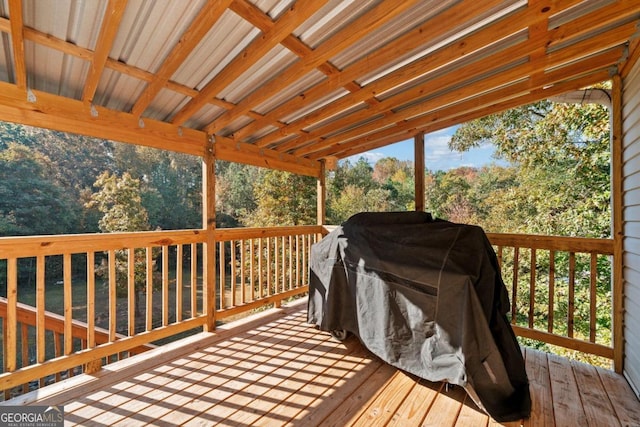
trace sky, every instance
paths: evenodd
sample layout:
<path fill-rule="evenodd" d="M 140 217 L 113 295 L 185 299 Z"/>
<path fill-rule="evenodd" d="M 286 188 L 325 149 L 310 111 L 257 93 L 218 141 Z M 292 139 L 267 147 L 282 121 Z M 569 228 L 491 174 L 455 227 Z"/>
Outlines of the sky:
<path fill-rule="evenodd" d="M 452 127 L 425 135 L 425 167 L 431 171 L 441 170 L 445 171 L 454 168 L 462 166 L 480 167 L 487 164 L 499 162 L 492 157 L 494 150 L 492 145 L 487 145 L 476 148 L 463 153 L 452 151 L 448 148 L 448 141 L 456 128 Z M 404 141 L 347 158 L 353 164 L 361 157 L 365 157 L 372 165 L 378 160 L 385 157 L 394 157 L 400 160 L 407 160 L 414 161 L 414 139 Z"/>

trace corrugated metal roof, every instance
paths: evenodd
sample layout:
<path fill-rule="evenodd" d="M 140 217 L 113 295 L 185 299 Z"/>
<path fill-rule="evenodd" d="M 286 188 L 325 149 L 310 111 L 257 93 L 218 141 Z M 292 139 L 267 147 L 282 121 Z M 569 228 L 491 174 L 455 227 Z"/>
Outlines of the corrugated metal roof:
<path fill-rule="evenodd" d="M 636 51 L 640 1 L 595 0 L 552 2 L 546 8 L 525 0 L 308 0 L 304 1 L 282 0 L 22 0 L 19 11 L 11 11 L 8 0 L 0 0 L 0 80 L 22 91 L 28 89 L 93 104 L 122 114 L 133 122 L 139 119 L 216 134 L 218 143 L 246 143 L 311 160 L 334 155 L 339 157 L 394 142 L 393 135 L 432 130 L 495 111 L 518 100 L 529 102 L 561 90 L 606 78 L 612 67 L 620 67 Z M 21 14 L 22 26 L 14 25 L 13 12 Z M 92 67 L 96 67 L 98 82 L 92 87 Z M 77 107 L 77 118 L 86 113 L 83 107 Z M 26 79 L 26 87 L 16 87 Z M 55 115 L 55 108 L 44 109 Z"/>

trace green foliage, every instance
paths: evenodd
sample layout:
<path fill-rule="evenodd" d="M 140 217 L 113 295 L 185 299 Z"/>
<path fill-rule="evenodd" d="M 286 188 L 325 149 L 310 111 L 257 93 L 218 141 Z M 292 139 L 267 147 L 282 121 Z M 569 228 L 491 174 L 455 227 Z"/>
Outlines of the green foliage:
<path fill-rule="evenodd" d="M 316 223 L 316 182 L 314 178 L 273 170 L 261 170 L 259 185 L 254 185 L 254 195 L 257 205 L 256 210 L 246 215 L 242 218 L 244 225 L 257 227 L 295 225 L 308 225 Z"/>
<path fill-rule="evenodd" d="M 414 209 L 414 176 L 412 163 L 408 161 L 400 161 L 395 158 L 386 158 L 379 160 L 373 168 L 362 156 L 353 166 L 348 160 L 340 162 L 336 170 L 329 173 L 327 181 L 327 223 L 337 224 L 343 222 L 354 214 L 364 211 L 404 211 Z"/>
<path fill-rule="evenodd" d="M 96 207 L 103 215 L 99 223 L 100 230 L 104 232 L 116 232 L 139 231 L 149 230 L 148 215 L 142 204 L 140 192 L 140 181 L 131 177 L 130 173 L 124 173 L 120 178 L 108 172 L 104 172 L 99 176 L 94 185 L 98 190 L 92 197 L 87 207 Z"/>
<path fill-rule="evenodd" d="M 78 207 L 74 206 L 73 201 L 62 185 L 57 180 L 54 166 L 47 157 L 25 146 L 14 143 L 8 143 L 5 149 L 0 152 L 0 235 L 30 235 L 67 233 L 73 231 L 75 222 L 80 213 Z"/>

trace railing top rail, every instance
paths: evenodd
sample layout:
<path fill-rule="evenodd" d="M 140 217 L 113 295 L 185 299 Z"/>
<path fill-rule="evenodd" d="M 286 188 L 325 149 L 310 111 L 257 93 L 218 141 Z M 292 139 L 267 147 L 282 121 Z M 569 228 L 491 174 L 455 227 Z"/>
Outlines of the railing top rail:
<path fill-rule="evenodd" d="M 206 230 L 194 229 L 192 230 L 133 232 L 121 233 L 102 233 L 67 235 L 53 235 L 0 237 L 0 258 L 15 258 L 56 255 L 68 253 L 85 253 L 91 251 L 119 250 L 129 248 L 154 247 L 168 245 L 202 243 L 206 241 Z M 217 240 L 226 240 L 310 234 L 323 232 L 321 226 L 312 225 L 306 226 L 218 229 L 214 231 Z"/>
<path fill-rule="evenodd" d="M 607 255 L 613 255 L 614 251 L 614 243 L 613 239 L 584 238 L 580 237 L 549 236 L 543 235 L 520 234 L 487 233 L 487 236 L 492 245 L 537 249 L 541 249 L 585 253 L 597 253 Z"/>
<path fill-rule="evenodd" d="M 13 258 L 55 255 L 70 253 L 85 253 L 91 251 L 99 251 L 125 249 L 132 247 L 137 248 L 141 247 L 196 243 L 205 242 L 206 236 L 203 230 L 184 230 L 182 231 L 161 231 L 114 233 L 104 233 L 69 235 L 54 235 L 7 237 L 0 237 L 0 258 Z"/>
<path fill-rule="evenodd" d="M 323 229 L 323 226 L 313 225 L 309 225 L 305 226 L 289 226 L 275 227 L 253 228 L 236 228 L 216 229 L 215 234 L 216 240 L 222 241 L 272 237 L 291 236 L 309 234 L 321 233 Z"/>

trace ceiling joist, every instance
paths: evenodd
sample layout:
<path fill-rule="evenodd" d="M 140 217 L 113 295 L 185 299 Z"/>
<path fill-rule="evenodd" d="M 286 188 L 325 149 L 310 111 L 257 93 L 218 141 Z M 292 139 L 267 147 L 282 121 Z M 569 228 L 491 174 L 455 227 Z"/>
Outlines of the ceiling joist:
<path fill-rule="evenodd" d="M 10 25 L 14 62 L 14 77 L 16 85 L 23 90 L 27 90 L 27 76 L 25 60 L 24 38 L 22 2 L 21 0 L 9 0 L 9 7 L 11 19 Z"/>

